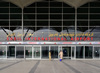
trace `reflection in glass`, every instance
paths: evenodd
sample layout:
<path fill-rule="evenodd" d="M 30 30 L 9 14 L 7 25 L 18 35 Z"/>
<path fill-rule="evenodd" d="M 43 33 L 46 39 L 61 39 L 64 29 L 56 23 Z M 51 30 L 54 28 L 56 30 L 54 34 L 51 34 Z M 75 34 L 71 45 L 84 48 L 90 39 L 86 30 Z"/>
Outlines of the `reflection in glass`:
<path fill-rule="evenodd" d="M 32 47 L 25 47 L 25 58 L 32 58 Z"/>
<path fill-rule="evenodd" d="M 6 47 L 0 46 L 0 58 L 6 58 Z"/>
<path fill-rule="evenodd" d="M 71 56 L 71 47 L 62 47 L 63 53 L 63 57 L 66 57 L 70 58 Z"/>
<path fill-rule="evenodd" d="M 14 59 L 15 55 L 15 46 L 8 46 L 7 53 L 7 57 L 9 58 L 13 57 Z"/>
<path fill-rule="evenodd" d="M 100 56 L 100 47 L 94 47 L 94 58 L 99 58 Z"/>
<path fill-rule="evenodd" d="M 34 47 L 34 58 L 40 58 L 40 47 Z"/>
<path fill-rule="evenodd" d="M 50 50 L 51 52 L 51 58 L 58 58 L 58 46 L 51 46 Z"/>
<path fill-rule="evenodd" d="M 49 46 L 42 46 L 42 58 L 49 58 Z"/>
<path fill-rule="evenodd" d="M 16 58 L 24 58 L 24 46 L 16 46 Z"/>
<path fill-rule="evenodd" d="M 83 46 L 77 46 L 76 49 L 76 58 L 83 58 L 83 53 L 84 51 Z"/>
<path fill-rule="evenodd" d="M 85 46 L 85 58 L 93 58 L 92 54 L 93 52 L 93 47 L 91 46 Z"/>

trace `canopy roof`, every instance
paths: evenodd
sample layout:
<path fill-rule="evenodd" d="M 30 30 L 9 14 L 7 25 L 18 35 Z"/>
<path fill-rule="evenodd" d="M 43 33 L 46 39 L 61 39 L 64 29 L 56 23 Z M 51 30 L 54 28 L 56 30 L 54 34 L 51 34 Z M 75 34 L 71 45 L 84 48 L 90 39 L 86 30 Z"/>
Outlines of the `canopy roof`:
<path fill-rule="evenodd" d="M 96 1 L 98 0 L 57 0 L 55 1 L 63 2 L 75 8 L 77 8 L 89 2 Z M 2 0 L 5 1 L 10 2 L 22 8 L 23 8 L 35 2 L 41 1 L 45 1 L 43 0 Z"/>
<path fill-rule="evenodd" d="M 67 4 L 75 8 L 77 8 L 89 2 L 98 1 L 96 0 L 55 0 L 58 1 L 62 2 L 62 1 Z"/>

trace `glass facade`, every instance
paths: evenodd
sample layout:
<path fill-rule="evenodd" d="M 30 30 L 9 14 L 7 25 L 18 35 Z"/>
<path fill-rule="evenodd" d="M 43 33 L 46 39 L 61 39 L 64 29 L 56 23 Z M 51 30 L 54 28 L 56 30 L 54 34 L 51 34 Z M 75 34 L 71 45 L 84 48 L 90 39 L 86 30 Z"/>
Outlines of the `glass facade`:
<path fill-rule="evenodd" d="M 12 45 L 0 45 L 0 59 L 3 58 L 19 58 L 24 59 L 22 58 L 29 59 L 49 59 L 49 51 L 51 51 L 51 55 L 52 59 L 56 59 L 59 58 L 59 51 L 62 50 L 63 50 L 64 58 L 71 59 L 100 59 L 100 46 L 97 44 L 100 44 L 100 35 L 99 37 L 100 31 L 100 1 L 89 2 L 81 6 L 76 9 L 74 7 L 70 6 L 66 3 L 62 2 L 58 2 L 54 0 L 45 0 L 43 1 L 35 2 L 23 8 L 23 9 L 19 7 L 12 3 L 8 2 L 0 1 L 0 43 L 5 42 L 5 43 L 10 42 L 15 42 L 13 43 L 19 42 L 23 42 L 25 43 L 30 42 L 26 45 L 27 44 L 24 45 L 20 43 L 19 44 L 21 45 L 13 45 L 10 43 L 8 43 Z M 81 43 L 77 45 L 78 42 L 85 42 L 94 42 L 94 44 L 94 45 L 83 43 L 85 44 L 81 44 Z M 73 44 L 66 44 L 68 45 L 63 44 L 59 44 L 59 45 L 56 43 L 67 43 L 65 42 L 69 42 Z M 50 42 L 50 44 L 49 45 L 45 45 L 45 43 L 46 42 Z M 39 45 L 34 45 L 36 41 Z M 43 45 L 41 45 L 38 43 L 44 43 Z M 52 43 L 52 42 L 58 42 L 53 44 Z M 95 45 L 96 42 L 97 45 Z M 72 43 L 75 42 L 74 44 Z"/>
<path fill-rule="evenodd" d="M 19 45 L 14 46 L 10 45 L 12 46 L 7 45 L 9 46 L 0 46 L 0 59 L 49 59 L 49 50 L 51 53 L 51 57 L 54 61 L 54 59 L 59 59 L 60 57 L 59 58 L 59 53 L 62 49 L 63 53 L 63 59 L 69 59 L 73 60 L 82 59 L 95 59 L 93 60 L 98 59 L 99 61 L 100 57 L 100 46 L 92 45 L 94 46 L 86 45 L 87 46 L 81 45 L 82 46 L 76 45 L 78 46 L 72 45 L 67 45 L 69 46 L 61 45 L 55 45 L 57 46 L 51 45 L 40 45 L 36 46 L 32 45 L 31 46 L 27 45 L 28 46 L 24 45 L 18 46 Z"/>
<path fill-rule="evenodd" d="M 100 41 L 100 36 L 96 36 L 100 33 L 100 5 L 100 1 L 90 2 L 86 4 L 81 6 L 76 9 L 63 2 L 51 1 L 51 0 L 49 1 L 45 1 L 32 3 L 32 4 L 24 8 L 23 10 L 19 7 L 9 2 L 5 2 L 1 1 L 0 4 L 0 33 L 2 33 L 2 35 L 0 35 L 0 41 L 15 41 L 13 42 L 20 41 Z"/>

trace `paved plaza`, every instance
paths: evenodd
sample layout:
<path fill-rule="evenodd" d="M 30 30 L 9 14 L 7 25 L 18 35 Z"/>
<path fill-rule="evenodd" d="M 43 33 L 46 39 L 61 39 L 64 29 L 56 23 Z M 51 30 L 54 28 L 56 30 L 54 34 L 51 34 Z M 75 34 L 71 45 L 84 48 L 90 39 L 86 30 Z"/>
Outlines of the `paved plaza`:
<path fill-rule="evenodd" d="M 100 73 L 100 60 L 64 60 L 61 62 L 58 60 L 51 60 L 53 61 L 45 60 L 0 60 L 0 73 Z"/>

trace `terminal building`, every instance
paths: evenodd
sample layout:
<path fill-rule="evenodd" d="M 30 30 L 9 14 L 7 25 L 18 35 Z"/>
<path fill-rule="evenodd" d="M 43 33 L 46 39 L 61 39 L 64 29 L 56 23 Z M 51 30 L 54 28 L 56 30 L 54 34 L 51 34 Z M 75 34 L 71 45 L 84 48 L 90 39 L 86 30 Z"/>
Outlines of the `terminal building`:
<path fill-rule="evenodd" d="M 78 60 L 79 59 L 85 60 L 87 59 L 96 60 L 100 60 L 100 0 L 0 0 L 0 59 L 27 59 L 40 60 L 49 59 L 49 51 L 51 51 L 51 55 L 52 59 L 59 59 L 59 53 L 61 49 L 63 52 L 64 59 Z"/>

